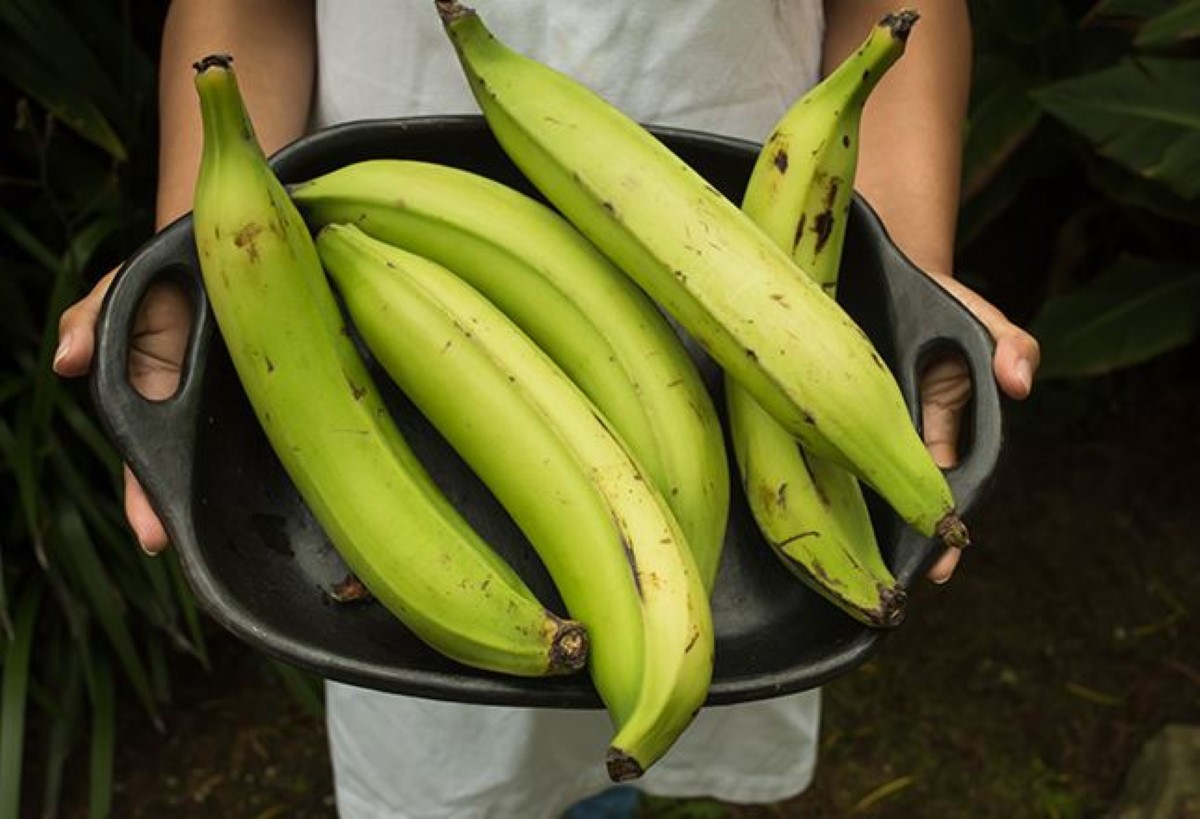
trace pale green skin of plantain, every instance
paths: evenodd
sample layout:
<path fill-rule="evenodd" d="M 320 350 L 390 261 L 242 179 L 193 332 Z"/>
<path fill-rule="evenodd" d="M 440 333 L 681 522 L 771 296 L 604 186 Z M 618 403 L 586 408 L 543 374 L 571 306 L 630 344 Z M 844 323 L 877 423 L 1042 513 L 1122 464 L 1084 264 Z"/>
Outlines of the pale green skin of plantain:
<path fill-rule="evenodd" d="M 252 131 L 229 63 L 202 64 L 196 78 L 203 118 L 204 144 L 193 214 L 194 232 L 206 292 L 241 384 L 270 443 L 297 490 L 350 569 L 381 604 L 434 649 L 465 665 L 518 676 L 540 676 L 581 669 L 586 653 L 586 636 L 579 624 L 565 621 L 546 609 L 509 565 L 474 533 L 432 481 L 395 426 L 348 334 L 307 228 L 266 161 Z"/>
<path fill-rule="evenodd" d="M 871 626 L 895 626 L 902 620 L 905 594 L 882 557 L 859 481 L 839 464 L 808 452 L 732 378 L 725 382 L 730 435 L 748 504 L 761 532 L 786 566 L 808 585 L 850 615 Z M 777 123 L 759 153 L 742 202 L 742 209 L 781 247 L 791 252 L 799 267 L 834 297 L 857 165 L 859 128 L 863 106 L 877 82 L 902 54 L 912 18 L 890 16 L 874 27 L 858 50 L 789 108 Z"/>
<path fill-rule="evenodd" d="M 710 594 L 718 569 L 728 517 L 730 474 L 721 425 L 710 396 L 679 337 L 647 296 L 560 216 L 527 195 L 481 175 L 448 166 L 408 160 L 370 160 L 347 165 L 290 189 L 292 197 L 313 230 L 333 222 L 352 223 L 368 234 L 447 266 L 496 304 L 562 367 L 607 417 L 672 506 Z"/>
<path fill-rule="evenodd" d="M 496 306 L 443 266 L 368 236 L 354 226 L 334 224 L 318 232 L 317 248 L 368 348 L 396 382 L 496 496 L 540 556 L 571 614 L 589 629 L 591 676 L 617 728 L 613 744 L 644 769 L 666 751 L 705 699 L 711 676 L 714 638 L 707 594 L 671 509 L 595 406 L 556 364 Z"/>
<path fill-rule="evenodd" d="M 488 31 L 477 14 L 457 3 L 436 2 L 471 89 L 491 129 L 506 153 L 547 199 L 633 279 L 769 412 L 811 451 L 838 462 L 866 482 L 918 531 L 960 547 L 968 542 L 948 482 L 924 446 L 894 376 L 851 316 L 806 276 L 795 275 L 793 261 L 750 218 L 644 128 L 577 81 L 509 49 Z"/>

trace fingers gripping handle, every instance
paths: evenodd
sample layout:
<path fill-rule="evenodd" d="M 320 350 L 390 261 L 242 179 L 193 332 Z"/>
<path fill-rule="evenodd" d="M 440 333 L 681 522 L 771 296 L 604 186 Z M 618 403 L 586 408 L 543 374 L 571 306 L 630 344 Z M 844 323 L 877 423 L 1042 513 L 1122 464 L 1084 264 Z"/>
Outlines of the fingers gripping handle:
<path fill-rule="evenodd" d="M 856 200 L 854 228 L 862 232 L 848 255 L 851 264 L 876 270 L 887 296 L 878 301 L 887 305 L 887 317 L 879 323 L 887 328 L 887 338 L 878 340 L 890 346 L 893 368 L 908 406 L 912 409 L 914 423 L 922 424 L 921 377 L 923 369 L 936 354 L 956 355 L 964 362 L 970 381 L 970 397 L 961 414 L 956 465 L 945 471 L 960 516 L 966 516 L 983 494 L 999 460 L 1003 436 L 1000 392 L 992 371 L 995 343 L 986 328 L 954 297 L 908 259 L 888 237 L 881 221 L 864 201 Z M 901 525 L 893 552 L 894 570 L 903 583 L 911 583 L 940 553 L 934 542 L 910 528 Z"/>
<path fill-rule="evenodd" d="M 897 369 L 900 382 L 910 406 L 915 407 L 920 422 L 920 381 L 923 368 L 937 354 L 957 355 L 965 365 L 971 382 L 969 399 L 962 411 L 958 441 L 958 462 L 946 472 L 960 515 L 965 515 L 982 494 L 998 460 L 1002 441 L 1002 422 L 999 392 L 992 368 L 994 343 L 986 328 L 960 305 L 957 300 L 923 272 L 908 265 L 911 287 L 896 288 L 895 315 Z"/>
<path fill-rule="evenodd" d="M 144 244 L 119 271 L 106 295 L 95 327 L 95 350 L 90 379 L 91 393 L 110 439 L 142 485 L 169 532 L 190 495 L 190 465 L 192 458 L 195 410 L 202 384 L 198 371 L 211 333 L 208 304 L 203 292 L 189 217 L 183 217 Z M 169 277 L 186 289 L 192 305 L 191 330 L 176 392 L 169 398 L 155 401 L 142 396 L 129 379 L 128 370 L 133 330 L 140 306 L 152 285 Z M 181 505 L 181 509 L 168 509 L 171 504 Z"/>

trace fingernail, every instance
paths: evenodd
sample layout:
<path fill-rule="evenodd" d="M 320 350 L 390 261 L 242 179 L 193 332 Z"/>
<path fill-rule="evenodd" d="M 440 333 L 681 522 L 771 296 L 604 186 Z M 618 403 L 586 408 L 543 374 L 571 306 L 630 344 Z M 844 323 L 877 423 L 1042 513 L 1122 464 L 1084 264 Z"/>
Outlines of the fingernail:
<path fill-rule="evenodd" d="M 136 536 L 136 540 L 139 547 L 144 554 L 149 557 L 157 557 L 159 553 L 159 549 L 153 549 L 144 542 L 140 536 Z"/>
<path fill-rule="evenodd" d="M 1015 371 L 1017 379 L 1026 394 L 1032 391 L 1033 373 L 1032 366 L 1029 360 L 1023 358 L 1018 360 L 1015 367 Z"/>
<path fill-rule="evenodd" d="M 71 346 L 71 339 L 69 333 L 61 338 L 55 352 L 53 360 L 52 367 L 56 372 L 59 368 L 60 362 L 69 354 Z"/>

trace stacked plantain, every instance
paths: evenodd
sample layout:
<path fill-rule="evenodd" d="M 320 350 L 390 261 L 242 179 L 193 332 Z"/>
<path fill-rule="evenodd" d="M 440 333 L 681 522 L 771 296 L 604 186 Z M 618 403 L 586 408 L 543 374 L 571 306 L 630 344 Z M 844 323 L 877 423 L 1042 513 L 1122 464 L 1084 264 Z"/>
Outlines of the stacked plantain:
<path fill-rule="evenodd" d="M 671 320 L 686 330 L 724 370 L 731 442 L 741 485 L 764 537 L 789 568 L 853 617 L 876 627 L 899 623 L 905 597 L 879 551 L 859 483 L 866 484 L 921 533 L 960 548 L 967 539 L 948 486 L 917 434 L 895 380 L 859 327 L 833 297 L 856 162 L 858 118 L 874 83 L 901 54 L 915 14 L 889 15 L 840 69 L 799 100 L 768 138 L 739 209 L 639 125 L 576 81 L 504 46 L 471 9 L 440 0 L 435 4 L 484 117 L 500 145 L 550 205 L 469 171 L 427 162 L 387 159 L 352 163 L 288 189 L 271 172 L 243 106 L 229 56 L 213 55 L 195 66 L 204 124 L 204 150 L 192 216 L 203 281 L 234 366 L 273 450 L 339 553 L 376 600 L 430 646 L 466 666 L 532 677 L 587 670 L 614 724 L 605 762 L 612 780 L 635 779 L 670 749 L 705 701 L 712 675 L 714 638 L 711 607 L 733 484 L 717 408 Z M 493 493 L 543 561 L 567 611 L 551 612 L 442 494 L 391 420 L 355 343 L 355 336 Z"/>

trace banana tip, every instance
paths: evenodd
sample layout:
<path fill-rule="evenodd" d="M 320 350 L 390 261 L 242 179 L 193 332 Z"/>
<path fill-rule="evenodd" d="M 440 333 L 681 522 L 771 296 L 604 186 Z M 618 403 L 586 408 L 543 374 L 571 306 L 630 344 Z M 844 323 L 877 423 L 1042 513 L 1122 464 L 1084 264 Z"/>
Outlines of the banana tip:
<path fill-rule="evenodd" d="M 906 613 L 907 593 L 899 584 L 880 590 L 881 605 L 874 619 L 874 625 L 883 628 L 893 628 L 898 626 L 904 621 Z"/>
<path fill-rule="evenodd" d="M 448 25 L 464 17 L 476 13 L 473 9 L 465 6 L 456 0 L 435 0 L 435 6 L 443 24 Z"/>
<path fill-rule="evenodd" d="M 881 23 L 888 28 L 893 36 L 905 43 L 911 31 L 920 16 L 917 11 L 910 9 L 905 9 L 886 15 Z"/>
<path fill-rule="evenodd" d="M 644 773 L 643 767 L 637 760 L 621 749 L 609 747 L 606 757 L 606 768 L 609 778 L 614 782 L 624 782 L 640 778 Z"/>
<path fill-rule="evenodd" d="M 566 674 L 580 671 L 585 665 L 589 655 L 590 644 L 586 630 L 581 623 L 563 622 L 559 627 L 554 637 L 550 653 L 550 666 L 554 673 Z"/>
<path fill-rule="evenodd" d="M 233 59 L 232 55 L 225 53 L 216 53 L 208 55 L 193 63 L 193 67 L 197 74 L 201 74 L 210 69 L 215 68 L 219 68 L 223 70 L 228 70 L 232 68 Z"/>
<path fill-rule="evenodd" d="M 951 511 L 945 515 L 936 527 L 935 535 L 945 546 L 961 550 L 966 548 L 972 542 L 967 528 L 955 512 Z"/>

